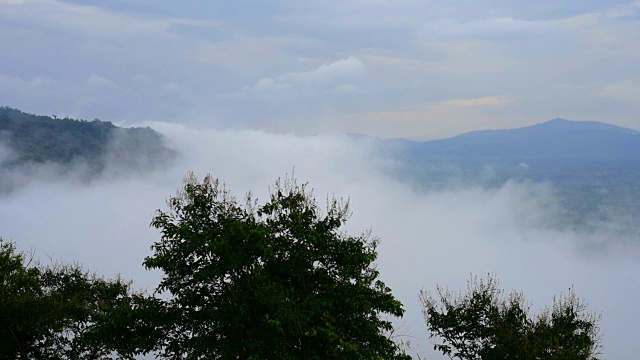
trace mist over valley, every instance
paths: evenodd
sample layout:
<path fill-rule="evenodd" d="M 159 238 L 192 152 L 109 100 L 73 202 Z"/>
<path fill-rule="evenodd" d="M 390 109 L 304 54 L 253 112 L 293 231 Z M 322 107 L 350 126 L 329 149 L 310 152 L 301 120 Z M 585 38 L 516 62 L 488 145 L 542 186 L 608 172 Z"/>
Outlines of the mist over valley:
<path fill-rule="evenodd" d="M 252 130 L 195 129 L 182 125 L 166 123 L 142 123 L 161 134 L 157 142 L 127 150 L 134 157 L 162 150 L 165 155 L 140 168 L 132 167 L 126 153 L 111 157 L 109 150 L 100 155 L 101 169 L 88 182 L 84 171 L 96 158 L 85 157 L 82 147 L 76 148 L 78 160 L 66 162 L 51 158 L 39 163 L 24 159 L 28 167 L 13 162 L 3 166 L 3 178 L 21 179 L 0 195 L 0 227 L 4 238 L 16 241 L 21 250 L 35 249 L 39 257 L 81 262 L 85 267 L 109 276 L 120 274 L 133 280 L 136 287 L 153 289 L 160 274 L 143 270 L 141 262 L 160 235 L 148 225 L 156 209 L 165 209 L 164 199 L 175 193 L 187 171 L 216 176 L 238 197 L 251 190 L 258 199 L 267 199 L 271 183 L 290 174 L 312 187 L 319 202 L 330 196 L 349 198 L 353 215 L 345 230 L 356 234 L 369 229 L 381 239 L 378 264 L 383 278 L 408 310 L 402 321 L 419 353 L 432 355 L 421 315 L 416 292 L 444 283 L 453 289 L 462 289 L 469 274 L 497 273 L 506 289 L 522 289 L 535 307 L 541 307 L 571 285 L 594 311 L 602 312 L 605 353 L 611 358 L 629 358 L 638 351 L 630 320 L 640 316 L 633 305 L 640 288 L 633 275 L 639 270 L 636 156 L 623 157 L 615 149 L 593 153 L 578 151 L 580 142 L 619 136 L 626 141 L 625 150 L 640 146 L 634 130 L 613 128 L 597 123 L 555 121 L 530 128 L 466 134 L 454 138 L 422 143 L 344 135 L 296 136 Z M 5 130 L 3 147 L 14 154 L 21 152 L 15 141 L 33 141 L 27 136 L 18 140 Z M 55 156 L 42 142 L 44 156 Z M 559 141 L 571 144 L 561 147 Z"/>

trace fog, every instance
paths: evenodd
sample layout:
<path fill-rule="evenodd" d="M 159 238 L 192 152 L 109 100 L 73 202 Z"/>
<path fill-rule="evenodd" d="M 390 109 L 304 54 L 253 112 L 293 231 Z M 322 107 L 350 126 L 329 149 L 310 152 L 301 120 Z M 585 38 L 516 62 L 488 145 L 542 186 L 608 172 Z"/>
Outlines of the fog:
<path fill-rule="evenodd" d="M 187 171 L 193 171 L 202 178 L 207 172 L 222 180 L 235 195 L 241 196 L 250 189 L 259 200 L 267 199 L 269 186 L 278 178 L 294 172 L 299 181 L 308 182 L 321 205 L 328 195 L 349 198 L 353 214 L 345 229 L 354 234 L 370 229 L 381 239 L 378 264 L 381 276 L 405 306 L 404 327 L 421 356 L 436 359 L 442 357 L 432 352 L 420 311 L 418 290 L 434 290 L 437 283 L 455 290 L 463 290 L 470 274 L 497 273 L 504 288 L 522 290 L 535 309 L 551 303 L 553 297 L 573 286 L 577 295 L 587 301 L 590 309 L 603 315 L 601 323 L 606 357 L 610 359 L 633 359 L 640 351 L 636 322 L 640 321 L 640 310 L 636 305 L 640 287 L 640 255 L 637 237 L 621 238 L 612 234 L 553 229 L 545 224 L 546 210 L 536 206 L 535 198 L 554 191 L 553 184 L 509 182 L 499 189 L 463 188 L 431 192 L 395 180 L 389 174 L 394 167 L 392 161 L 376 157 L 368 142 L 341 136 L 299 136 L 251 131 L 224 131 L 188 128 L 177 124 L 147 123 L 166 136 L 167 144 L 181 154 L 172 166 L 142 175 L 124 175 L 114 166 L 102 177 L 88 183 L 69 176 L 49 176 L 45 170 L 30 173 L 36 177 L 11 193 L 0 196 L 0 236 L 16 242 L 21 250 L 35 249 L 41 260 L 78 261 L 88 269 L 109 276 L 117 274 L 134 280 L 134 287 L 152 289 L 160 277 L 160 273 L 145 271 L 141 265 L 144 256 L 150 255 L 149 246 L 160 237 L 158 231 L 148 227 L 156 209 L 165 208 L 165 199 L 179 188 Z"/>

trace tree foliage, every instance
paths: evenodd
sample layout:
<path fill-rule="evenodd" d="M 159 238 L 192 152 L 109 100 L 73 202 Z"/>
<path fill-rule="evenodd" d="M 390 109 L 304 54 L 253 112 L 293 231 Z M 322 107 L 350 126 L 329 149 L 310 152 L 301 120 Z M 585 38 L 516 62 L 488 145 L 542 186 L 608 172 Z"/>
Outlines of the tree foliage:
<path fill-rule="evenodd" d="M 424 320 L 430 332 L 430 337 L 437 340 L 433 348 L 454 359 L 474 360 L 479 359 L 533 359 L 593 360 L 598 359 L 601 347 L 598 323 L 600 317 L 588 311 L 585 303 L 576 297 L 571 288 L 567 294 L 554 298 L 553 305 L 545 308 L 535 316 L 531 316 L 530 309 L 522 293 L 514 291 L 507 295 L 500 287 L 496 275 L 489 275 L 486 280 L 474 277 L 469 280 L 466 294 L 455 294 L 438 286 L 435 295 L 424 291 L 420 291 L 420 299 L 423 305 Z"/>
<path fill-rule="evenodd" d="M 103 328 L 111 321 L 112 313 L 122 308 L 128 308 L 130 290 L 129 283 L 120 279 L 108 280 L 82 270 L 78 265 L 56 264 L 46 267 L 36 263 L 32 259 L 26 259 L 24 253 L 16 252 L 14 243 L 3 241 L 0 237 L 0 359 L 108 359 L 116 349 L 105 341 Z M 120 354 L 121 358 L 133 358 L 126 354 Z"/>
<path fill-rule="evenodd" d="M 185 180 L 184 188 L 168 200 L 169 212 L 159 211 L 151 224 L 162 231 L 161 240 L 152 245 L 153 255 L 146 258 L 144 263 L 147 268 L 163 270 L 164 276 L 156 291 L 170 293 L 159 327 L 165 332 L 157 348 L 163 358 L 210 359 L 409 359 L 387 335 L 393 325 L 384 315 L 399 316 L 403 314 L 402 305 L 380 279 L 375 266 L 377 240 L 368 233 L 352 237 L 339 230 L 349 216 L 348 204 L 335 200 L 328 201 L 327 211 L 322 211 L 305 185 L 299 185 L 292 179 L 276 183 L 268 202 L 259 206 L 249 193 L 242 205 L 217 181 L 208 176 L 201 182 L 191 173 Z"/>

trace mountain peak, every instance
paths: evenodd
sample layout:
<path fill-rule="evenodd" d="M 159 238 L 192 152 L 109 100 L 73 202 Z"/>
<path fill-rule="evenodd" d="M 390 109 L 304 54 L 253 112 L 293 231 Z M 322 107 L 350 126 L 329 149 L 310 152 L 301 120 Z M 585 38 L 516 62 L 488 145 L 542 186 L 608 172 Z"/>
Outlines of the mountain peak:
<path fill-rule="evenodd" d="M 544 123 L 555 124 L 566 124 L 578 122 L 561 118 L 554 118 Z"/>
<path fill-rule="evenodd" d="M 554 131 L 569 131 L 573 132 L 590 131 L 613 131 L 623 133 L 637 133 L 637 131 L 632 129 L 622 127 L 610 124 L 594 121 L 573 121 L 560 118 L 557 118 L 538 124 L 520 129 L 529 129 L 533 130 L 536 129 Z"/>

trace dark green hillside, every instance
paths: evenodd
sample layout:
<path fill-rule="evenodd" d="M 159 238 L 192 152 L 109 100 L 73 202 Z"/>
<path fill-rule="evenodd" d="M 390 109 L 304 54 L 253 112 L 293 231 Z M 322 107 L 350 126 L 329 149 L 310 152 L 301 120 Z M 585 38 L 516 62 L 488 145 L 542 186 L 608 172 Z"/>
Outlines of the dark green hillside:
<path fill-rule="evenodd" d="M 4 171 L 17 169 L 36 164 L 56 164 L 60 170 L 69 169 L 78 164 L 85 164 L 91 175 L 101 174 L 108 162 L 116 167 L 131 170 L 140 169 L 144 170 L 156 167 L 175 157 L 175 152 L 163 145 L 162 135 L 150 128 L 120 128 L 111 123 L 98 120 L 88 121 L 29 114 L 9 107 L 0 107 L 0 143 L 9 153 L 0 156 L 0 166 Z"/>
<path fill-rule="evenodd" d="M 56 118 L 25 113 L 19 110 L 6 107 L 0 107 L 0 141 L 12 150 L 12 155 L 9 159 L 5 159 L 4 166 L 11 167 L 28 163 L 40 163 L 51 162 L 64 165 L 70 164 L 76 161 L 86 161 L 92 169 L 100 170 L 104 167 L 107 154 L 113 154 L 116 158 L 126 163 L 131 163 L 130 159 L 143 157 L 153 162 L 159 162 L 167 160 L 174 156 L 174 152 L 163 145 L 161 135 L 150 128 L 119 128 L 111 123 L 98 120 L 89 121 L 66 118 Z"/>

